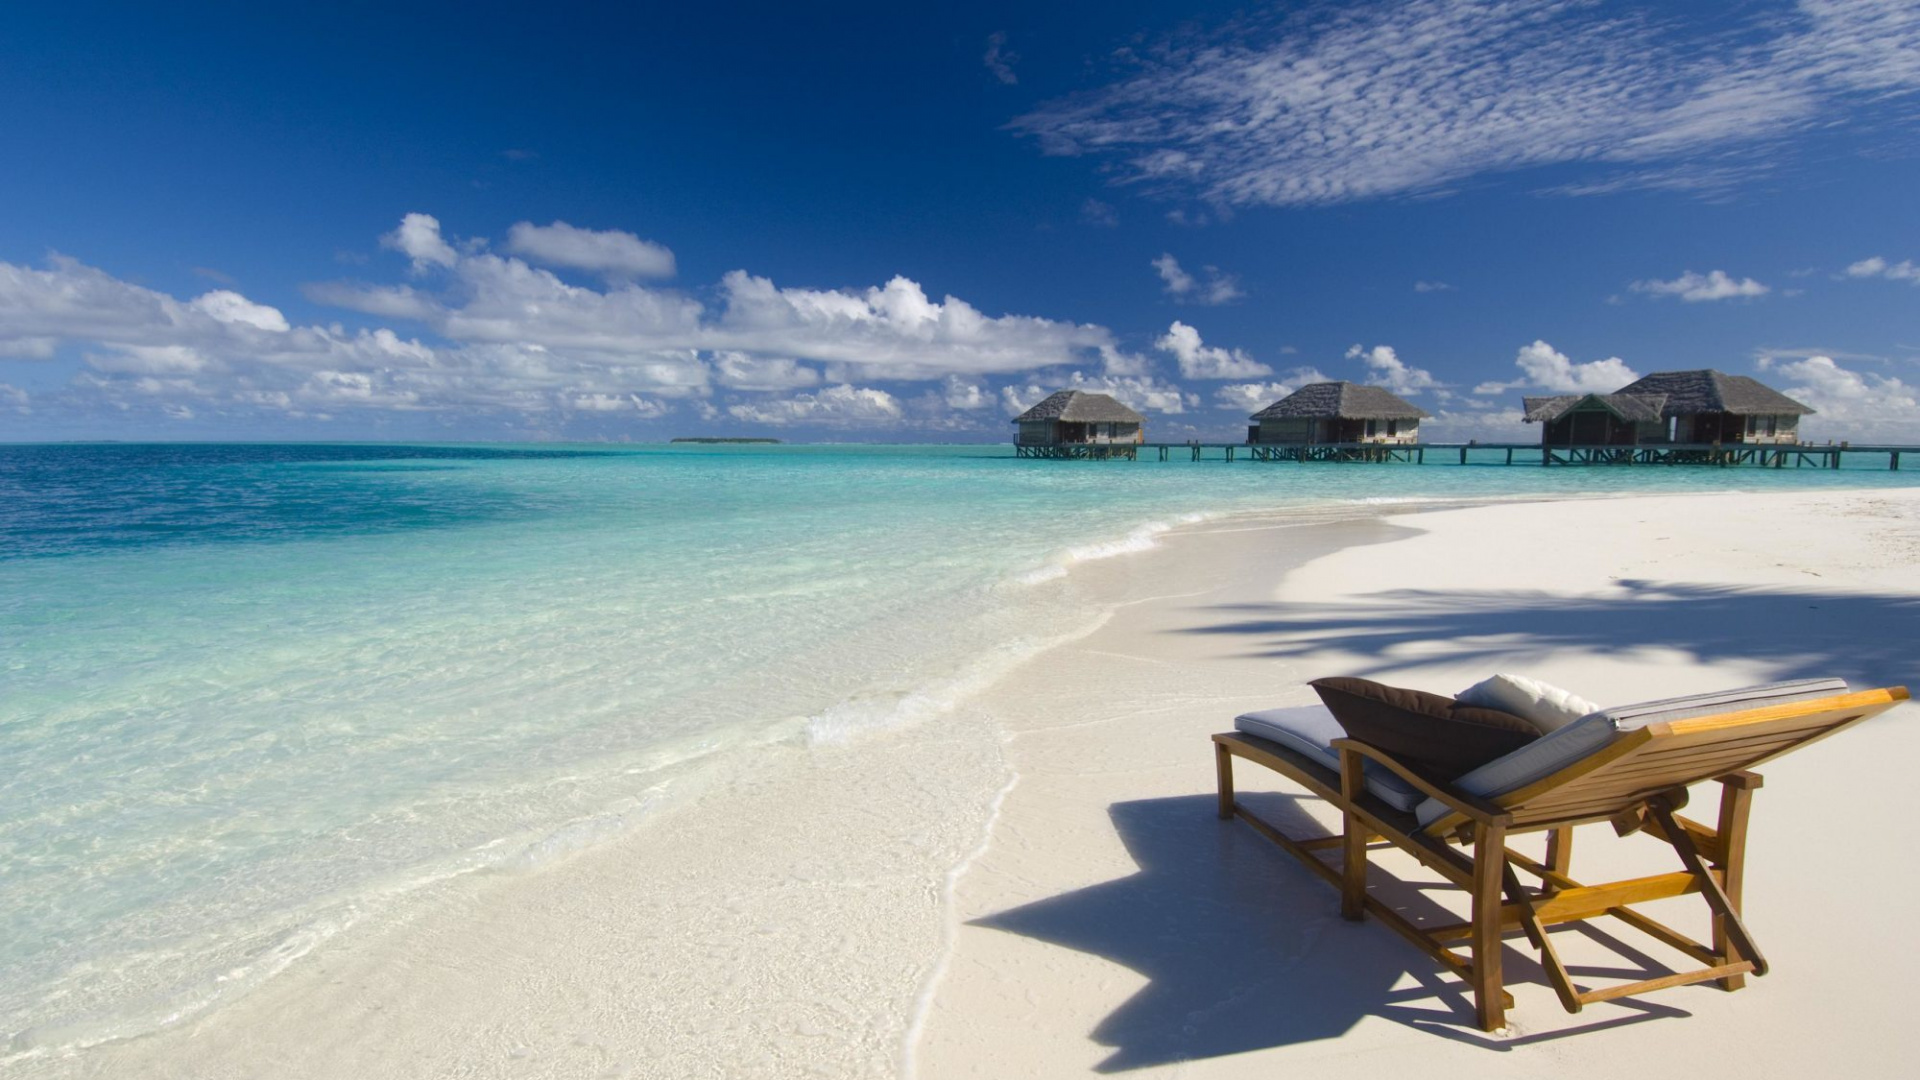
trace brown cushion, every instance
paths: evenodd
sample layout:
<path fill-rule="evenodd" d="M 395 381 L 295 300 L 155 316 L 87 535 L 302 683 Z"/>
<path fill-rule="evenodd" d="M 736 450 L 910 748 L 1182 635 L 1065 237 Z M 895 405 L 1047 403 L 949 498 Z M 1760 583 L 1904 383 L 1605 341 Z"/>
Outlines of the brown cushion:
<path fill-rule="evenodd" d="M 1538 729 L 1524 718 L 1499 710 L 1458 704 L 1452 698 L 1417 690 L 1389 686 L 1359 677 L 1321 678 L 1310 683 L 1350 737 L 1383 750 L 1427 779 L 1445 783 L 1541 737 Z"/>

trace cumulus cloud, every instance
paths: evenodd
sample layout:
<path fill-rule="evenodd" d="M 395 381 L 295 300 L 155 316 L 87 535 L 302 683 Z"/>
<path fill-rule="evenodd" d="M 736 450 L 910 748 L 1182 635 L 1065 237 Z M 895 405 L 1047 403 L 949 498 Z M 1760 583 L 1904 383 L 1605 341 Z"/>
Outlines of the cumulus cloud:
<path fill-rule="evenodd" d="M 1012 66 L 1020 59 L 1019 55 L 1005 48 L 1007 41 L 1007 34 L 1003 31 L 995 31 L 988 36 L 983 58 L 984 67 L 1003 85 L 1015 85 L 1019 80 Z"/>
<path fill-rule="evenodd" d="M 899 402 L 884 390 L 839 384 L 811 394 L 798 394 L 793 397 L 735 404 L 728 407 L 727 412 L 736 419 L 777 426 L 799 423 L 838 427 L 861 425 L 885 425 L 898 422 L 903 415 Z"/>
<path fill-rule="evenodd" d="M 980 383 L 963 379 L 956 376 L 948 376 L 942 383 L 942 399 L 945 406 L 950 409 L 966 411 L 985 409 L 992 405 L 992 399 Z"/>
<path fill-rule="evenodd" d="M 1757 366 L 1771 376 L 1769 381 L 1784 381 L 1783 392 L 1817 410 L 1816 415 L 1801 419 L 1802 438 L 1849 438 L 1855 440 L 1911 441 L 1920 437 L 1920 387 L 1895 377 L 1845 368 L 1828 355 L 1815 355 L 1791 362 L 1762 356 Z"/>
<path fill-rule="evenodd" d="M 1304 366 L 1291 369 L 1283 381 L 1230 384 L 1215 389 L 1214 401 L 1217 408 L 1252 413 L 1289 395 L 1303 386 L 1333 380 L 1315 367 Z"/>
<path fill-rule="evenodd" d="M 1706 191 L 1716 173 L 1738 177 L 1747 161 L 1766 163 L 1794 134 L 1865 120 L 1877 106 L 1920 87 L 1920 19 L 1906 0 L 1804 0 L 1789 11 L 1758 5 L 1730 35 L 1720 21 L 1644 15 L 1610 5 L 1562 0 L 1375 0 L 1240 18 L 1215 32 L 1187 33 L 1118 54 L 1125 70 L 1101 87 L 1044 103 L 1012 124 L 1051 154 L 1096 154 L 1111 160 L 1119 182 L 1226 206 L 1302 206 L 1446 191 L 1473 177 L 1547 166 L 1585 165 L 1591 191 L 1649 185 Z"/>
<path fill-rule="evenodd" d="M 1762 296 L 1771 291 L 1769 287 L 1751 278 L 1735 279 L 1724 271 L 1716 269 L 1704 275 L 1688 270 L 1672 281 L 1652 280 L 1635 281 L 1629 286 L 1633 291 L 1645 293 L 1657 297 L 1677 296 L 1687 303 Z"/>
<path fill-rule="evenodd" d="M 431 298 L 407 285 L 381 286 L 365 285 L 348 282 L 317 282 L 302 285 L 302 294 L 315 303 L 356 311 L 380 317 L 423 321 L 435 317 L 440 308 Z"/>
<path fill-rule="evenodd" d="M 1226 274 L 1212 266 L 1203 266 L 1204 282 L 1183 269 L 1172 253 L 1164 253 L 1151 263 L 1162 280 L 1164 291 L 1178 300 L 1212 306 L 1224 304 L 1243 297 L 1245 293 L 1239 288 L 1237 276 Z"/>
<path fill-rule="evenodd" d="M 820 374 L 812 368 L 800 364 L 791 358 L 761 358 L 734 351 L 717 353 L 713 358 L 716 378 L 722 386 L 747 391 L 785 391 L 816 385 L 821 382 Z"/>
<path fill-rule="evenodd" d="M 1524 378 L 1509 382 L 1486 382 L 1475 387 L 1474 394 L 1495 394 L 1516 389 L 1538 389 L 1555 393 L 1612 393 L 1641 377 L 1620 358 L 1612 357 L 1578 364 L 1541 339 L 1518 349 L 1515 361 Z"/>
<path fill-rule="evenodd" d="M 1193 327 L 1176 320 L 1165 334 L 1155 341 L 1156 348 L 1174 356 L 1184 377 L 1195 379 L 1246 379 L 1272 374 L 1272 369 L 1268 365 L 1256 361 L 1242 350 L 1205 346 L 1197 330 Z"/>
<path fill-rule="evenodd" d="M 18 412 L 24 413 L 29 411 L 30 396 L 27 391 L 7 383 L 0 383 L 0 407 L 6 407 Z"/>
<path fill-rule="evenodd" d="M 594 230 L 575 227 L 563 221 L 556 221 L 547 226 L 537 226 L 529 222 L 518 222 L 509 229 L 506 250 L 540 264 L 584 270 L 614 278 L 670 278 L 677 272 L 674 254 L 664 246 L 621 230 Z"/>
<path fill-rule="evenodd" d="M 1345 354 L 1347 359 L 1357 359 L 1363 362 L 1369 370 L 1368 383 L 1384 387 L 1396 395 L 1405 396 L 1441 386 L 1427 370 L 1408 365 L 1400 359 L 1393 347 L 1382 345 L 1367 349 L 1356 343 Z"/>
<path fill-rule="evenodd" d="M 1882 278 L 1899 281 L 1908 281 L 1920 287 L 1920 267 L 1910 260 L 1904 260 L 1895 264 L 1880 256 L 1872 256 L 1849 265 L 1846 272 L 1847 276 L 1853 278 Z"/>
<path fill-rule="evenodd" d="M 1200 404 L 1199 396 L 1185 393 L 1179 386 L 1148 375 L 1138 376 L 1094 375 L 1075 370 L 1060 384 L 1049 386 L 1033 383 L 1002 386 L 1000 393 L 1002 407 L 1009 416 L 1018 415 L 1058 390 L 1078 390 L 1107 394 L 1138 411 L 1176 415 Z"/>
<path fill-rule="evenodd" d="M 424 213 L 407 213 L 394 231 L 381 237 L 382 246 L 403 253 L 411 259 L 415 272 L 422 272 L 433 266 L 452 267 L 458 258 L 458 252 L 441 236 L 439 219 Z"/>
<path fill-rule="evenodd" d="M 58 361 L 62 354 L 81 368 L 66 390 L 35 394 L 35 412 L 56 401 L 86 413 L 188 406 L 199 419 L 271 413 L 307 418 L 381 412 L 495 418 L 502 424 L 548 431 L 571 415 L 642 419 L 680 409 L 723 416 L 714 393 L 784 395 L 789 404 L 764 407 L 791 423 L 885 422 L 885 404 L 830 387 L 918 380 L 948 413 L 982 411 L 998 398 L 995 375 L 1110 392 L 1136 407 L 1174 413 L 1200 400 L 1154 375 L 1148 358 L 1122 349 L 1105 327 L 1023 315 L 988 315 L 955 296 L 935 298 L 905 276 L 866 289 L 797 289 L 739 270 L 723 277 L 710 302 L 688 292 L 616 278 L 596 285 L 576 284 L 482 241 L 448 238 L 431 215 L 410 213 L 382 242 L 407 256 L 420 279 L 409 284 L 329 281 L 303 287 L 308 299 L 417 326 L 417 335 L 382 326 L 296 325 L 277 307 L 226 287 L 186 299 L 146 288 L 60 255 L 35 268 L 0 261 L 0 356 Z M 1239 353 L 1204 349 L 1193 336 L 1194 357 L 1226 377 L 1251 378 L 1268 372 Z"/>

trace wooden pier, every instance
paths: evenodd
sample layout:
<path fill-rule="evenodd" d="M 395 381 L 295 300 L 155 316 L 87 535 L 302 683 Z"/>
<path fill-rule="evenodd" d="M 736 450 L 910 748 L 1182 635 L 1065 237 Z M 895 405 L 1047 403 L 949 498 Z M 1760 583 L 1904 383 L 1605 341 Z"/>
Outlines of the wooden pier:
<path fill-rule="evenodd" d="M 1430 464 L 1463 465 L 1618 466 L 1645 465 L 1840 469 L 1844 461 L 1885 461 L 1887 469 L 1899 470 L 1903 454 L 1920 453 L 1920 446 L 1877 445 L 1719 444 L 1672 444 L 1544 446 L 1537 443 L 1362 443 L 1268 444 L 1187 442 L 1180 443 L 1016 445 L 1017 458 L 1191 460 Z"/>

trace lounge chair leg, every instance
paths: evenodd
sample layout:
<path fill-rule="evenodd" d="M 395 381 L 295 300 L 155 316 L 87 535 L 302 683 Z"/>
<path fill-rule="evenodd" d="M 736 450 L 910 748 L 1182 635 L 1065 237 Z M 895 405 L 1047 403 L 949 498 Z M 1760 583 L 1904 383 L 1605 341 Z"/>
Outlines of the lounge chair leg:
<path fill-rule="evenodd" d="M 1217 817 L 1222 820 L 1230 820 L 1234 815 L 1235 794 L 1233 777 L 1232 754 L 1224 744 L 1215 743 L 1216 766 L 1218 783 L 1218 800 Z"/>
<path fill-rule="evenodd" d="M 1352 809 L 1361 792 L 1364 762 L 1356 751 L 1342 749 L 1340 753 L 1343 803 L 1343 845 L 1341 916 L 1351 922 L 1364 919 L 1367 865 L 1366 844 L 1372 832 L 1360 821 Z"/>
<path fill-rule="evenodd" d="M 1563 876 L 1568 876 L 1570 871 L 1573 830 L 1571 826 L 1564 826 L 1548 831 L 1545 865 L 1554 872 Z M 1551 891 L 1555 891 L 1556 887 L 1550 881 L 1546 886 Z"/>
<path fill-rule="evenodd" d="M 1745 858 L 1745 844 L 1752 794 L 1764 782 L 1758 774 L 1745 771 L 1718 778 L 1722 786 L 1722 798 L 1717 827 L 1722 857 L 1714 866 L 1721 871 L 1726 896 L 1735 913 L 1741 909 Z M 1712 948 L 1723 964 L 1734 962 L 1727 919 L 1716 913 L 1712 922 Z M 1739 990 L 1745 983 L 1745 975 L 1734 974 L 1715 981 L 1725 991 Z"/>
<path fill-rule="evenodd" d="M 1495 1031 L 1505 1026 L 1502 954 L 1503 871 L 1505 867 L 1505 825 L 1476 824 L 1473 835 L 1474 857 L 1472 899 L 1472 980 L 1478 1021 L 1482 1030 Z"/>
<path fill-rule="evenodd" d="M 1669 840 L 1686 868 L 1700 882 L 1702 895 L 1714 913 L 1716 938 L 1724 932 L 1730 962 L 1735 959 L 1751 962 L 1756 975 L 1767 975 L 1768 964 L 1745 927 L 1737 908 L 1725 892 L 1719 882 L 1702 861 L 1690 837 L 1674 820 L 1671 809 L 1663 797 L 1656 796 L 1648 801 L 1649 810 Z"/>

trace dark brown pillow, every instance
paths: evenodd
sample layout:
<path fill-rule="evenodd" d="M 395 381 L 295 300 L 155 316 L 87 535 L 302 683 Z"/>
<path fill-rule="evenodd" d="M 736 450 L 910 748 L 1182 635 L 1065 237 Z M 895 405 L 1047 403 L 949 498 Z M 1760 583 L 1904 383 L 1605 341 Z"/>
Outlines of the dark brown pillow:
<path fill-rule="evenodd" d="M 1451 698 L 1417 690 L 1389 686 L 1359 677 L 1321 678 L 1310 683 L 1349 736 L 1383 750 L 1427 779 L 1445 783 L 1540 737 L 1540 731 L 1526 719 L 1498 710 L 1458 704 Z"/>

